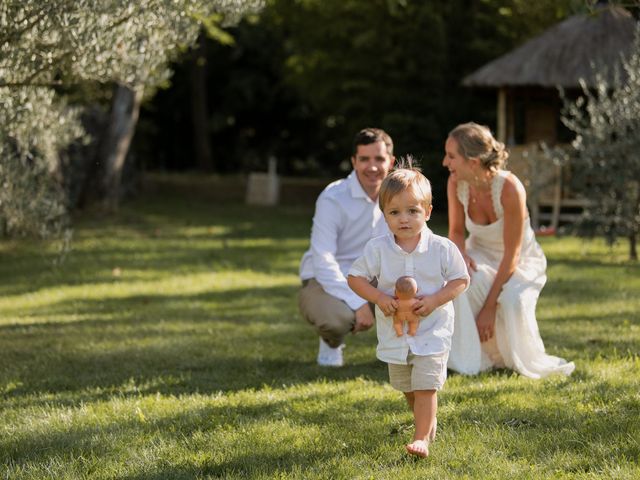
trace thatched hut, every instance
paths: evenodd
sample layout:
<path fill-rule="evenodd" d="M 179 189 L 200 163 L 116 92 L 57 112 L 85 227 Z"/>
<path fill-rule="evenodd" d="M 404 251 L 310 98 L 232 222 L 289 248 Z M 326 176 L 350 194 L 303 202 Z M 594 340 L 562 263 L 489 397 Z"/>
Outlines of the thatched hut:
<path fill-rule="evenodd" d="M 498 89 L 496 134 L 499 139 L 509 145 L 512 152 L 512 167 L 525 157 L 528 169 L 546 173 L 553 170 L 539 164 L 543 158 L 535 155 L 536 145 L 540 142 L 554 144 L 568 141 L 567 132 L 562 132 L 560 120 L 561 101 L 557 87 L 562 87 L 570 93 L 579 89 L 579 82 L 582 78 L 588 86 L 594 86 L 595 69 L 607 71 L 609 81 L 613 81 L 614 69 L 620 66 L 621 60 L 630 50 L 636 29 L 636 21 L 630 13 L 623 7 L 599 3 L 591 13 L 574 15 L 513 50 L 485 65 L 464 79 L 462 83 L 468 87 Z M 562 175 L 556 172 L 552 188 L 537 195 L 530 195 L 533 202 L 552 204 L 553 208 L 552 223 L 555 227 L 559 221 L 560 199 L 566 204 L 572 203 L 570 192 L 562 191 Z M 528 172 L 523 174 L 529 183 L 547 183 L 548 179 L 535 179 L 535 172 Z M 536 223 L 539 205 L 535 205 L 531 212 Z"/>

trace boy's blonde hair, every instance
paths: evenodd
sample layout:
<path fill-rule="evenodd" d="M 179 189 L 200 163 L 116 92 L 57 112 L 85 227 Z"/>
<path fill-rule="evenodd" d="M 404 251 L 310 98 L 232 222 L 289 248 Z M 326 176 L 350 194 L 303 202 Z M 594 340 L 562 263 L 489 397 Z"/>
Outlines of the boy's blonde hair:
<path fill-rule="evenodd" d="M 397 167 L 382 182 L 379 194 L 379 203 L 380 209 L 384 212 L 385 207 L 393 197 L 406 190 L 411 189 L 415 196 L 425 209 L 430 208 L 432 201 L 432 194 L 430 182 L 421 172 L 419 168 L 413 165 L 413 159 L 409 157 L 400 160 Z"/>

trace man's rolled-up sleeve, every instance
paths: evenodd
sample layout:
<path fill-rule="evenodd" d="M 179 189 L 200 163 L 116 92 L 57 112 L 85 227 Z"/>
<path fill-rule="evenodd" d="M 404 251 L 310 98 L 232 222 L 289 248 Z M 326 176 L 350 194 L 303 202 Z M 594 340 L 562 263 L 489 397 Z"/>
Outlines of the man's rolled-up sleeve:
<path fill-rule="evenodd" d="M 359 308 L 367 302 L 351 290 L 336 258 L 338 236 L 345 220 L 342 212 L 331 199 L 319 198 L 316 206 L 316 210 L 313 220 L 311 239 L 311 251 L 315 277 L 326 293 L 343 301 L 354 311 Z"/>

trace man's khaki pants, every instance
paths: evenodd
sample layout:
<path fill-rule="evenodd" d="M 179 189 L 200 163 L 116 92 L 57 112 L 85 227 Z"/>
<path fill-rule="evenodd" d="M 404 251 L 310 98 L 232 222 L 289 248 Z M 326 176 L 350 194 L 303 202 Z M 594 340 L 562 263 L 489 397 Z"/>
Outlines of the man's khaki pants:
<path fill-rule="evenodd" d="M 336 348 L 342 344 L 345 336 L 352 331 L 355 324 L 355 312 L 344 302 L 326 293 L 318 282 L 313 278 L 304 281 L 298 296 L 299 308 L 302 315 L 316 330 L 329 346 Z"/>

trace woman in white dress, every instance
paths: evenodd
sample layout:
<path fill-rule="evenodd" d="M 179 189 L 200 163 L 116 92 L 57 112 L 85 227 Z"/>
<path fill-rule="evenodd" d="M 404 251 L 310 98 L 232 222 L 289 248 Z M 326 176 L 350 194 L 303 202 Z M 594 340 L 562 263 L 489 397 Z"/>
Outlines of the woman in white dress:
<path fill-rule="evenodd" d="M 546 281 L 546 259 L 531 227 L 526 205 L 525 189 L 517 177 L 502 168 L 508 154 L 503 143 L 496 141 L 488 128 L 474 123 L 465 123 L 451 131 L 445 145 L 444 165 L 450 172 L 447 188 L 448 199 L 449 237 L 461 250 L 471 276 L 470 288 L 454 300 L 455 314 L 455 326 L 448 366 L 452 370 L 466 374 L 473 374 L 496 367 L 506 367 L 532 378 L 540 378 L 554 373 L 571 374 L 575 366 L 561 358 L 547 355 L 538 328 L 535 312 L 538 296 Z M 465 242 L 465 227 L 469 234 Z"/>

